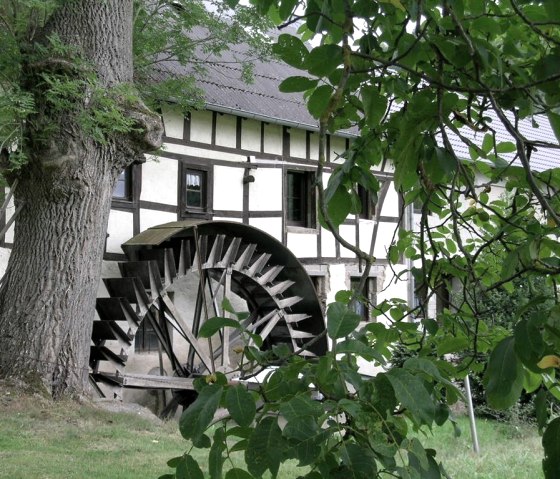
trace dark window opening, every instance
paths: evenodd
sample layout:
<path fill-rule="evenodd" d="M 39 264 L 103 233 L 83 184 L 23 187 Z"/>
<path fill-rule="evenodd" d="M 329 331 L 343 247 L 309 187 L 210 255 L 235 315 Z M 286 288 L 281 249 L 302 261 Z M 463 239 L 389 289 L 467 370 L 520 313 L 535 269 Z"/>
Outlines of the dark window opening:
<path fill-rule="evenodd" d="M 361 209 L 359 215 L 358 215 L 360 219 L 373 219 L 375 212 L 375 205 L 373 201 L 372 196 L 362 185 L 358 185 L 357 190 L 357 194 L 360 200 L 361 205 Z"/>
<path fill-rule="evenodd" d="M 326 310 L 326 291 L 325 276 L 310 276 L 316 293 L 321 305 L 323 312 Z"/>
<path fill-rule="evenodd" d="M 315 204 L 313 182 L 314 177 L 312 172 L 300 171 L 288 171 L 286 179 L 286 217 L 288 225 L 311 228 L 315 228 Z"/>
<path fill-rule="evenodd" d="M 146 318 L 140 325 L 136 333 L 135 338 L 135 352 L 157 352 L 159 343 L 157 334 L 156 333 L 151 322 Z"/>
<path fill-rule="evenodd" d="M 361 279 L 360 277 L 355 277 L 350 279 L 350 287 L 353 292 L 357 293 L 355 298 L 351 303 L 350 308 L 356 313 L 361 316 L 362 321 L 371 321 L 372 319 L 371 312 L 372 314 L 372 308 L 376 302 L 376 293 L 375 286 L 376 282 L 375 278 L 367 278 L 363 289 L 359 292 L 359 286 Z"/>

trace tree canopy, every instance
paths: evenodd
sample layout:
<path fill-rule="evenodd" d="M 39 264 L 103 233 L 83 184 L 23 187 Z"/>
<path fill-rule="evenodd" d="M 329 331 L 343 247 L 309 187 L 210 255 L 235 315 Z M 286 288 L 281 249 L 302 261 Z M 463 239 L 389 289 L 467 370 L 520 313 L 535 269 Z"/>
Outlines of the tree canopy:
<path fill-rule="evenodd" d="M 264 359 L 281 366 L 270 373 L 258 393 L 262 409 L 238 410 L 227 397 L 244 394 L 242 403 L 252 397 L 218 378 L 210 387 L 199 384 L 202 396 L 183 414 L 181 431 L 194 447 L 210 447 L 210 477 L 220 477 L 224 461 L 233 450 L 245 450 L 246 472 L 234 467 L 225 477 L 260 477 L 267 469 L 275 476 L 282 461 L 292 457 L 312 469 L 302 477 L 443 477 L 445 473 L 435 453 L 408 436 L 411 429 L 435 427 L 449 419 L 449 406 L 462 396 L 453 384 L 471 371 L 484 371 L 487 401 L 494 408 L 505 408 L 515 403 L 523 390 L 537 393 L 537 417 L 543 436 L 545 478 L 560 475 L 559 435 L 560 419 L 547 417 L 546 400 L 560 398 L 555 372 L 560 362 L 560 310 L 557 281 L 560 265 L 558 236 L 560 171 L 557 154 L 560 134 L 560 5 L 553 0 L 324 0 L 295 1 L 253 0 L 254 5 L 276 22 L 281 32 L 272 50 L 284 61 L 302 72 L 283 81 L 281 91 L 303 93 L 310 113 L 319 121 L 321 138 L 318 183 L 322 222 L 369 267 L 376 262 L 371 251 L 360 251 L 337 234 L 337 228 L 347 215 L 359 212 L 358 184 L 383 203 L 383 187 L 371 171 L 393 167 L 395 185 L 404 198 L 403 222 L 387 254 L 397 280 L 413 277 L 419 302 L 413 306 L 398 297 L 373 306 L 379 320 L 358 331 L 359 317 L 351 311 L 356 292 L 339 292 L 327 315 L 327 332 L 333 343 L 333 351 L 317 362 L 305 362 L 277 349 Z M 533 293 L 512 314 L 513 329 L 493 328 L 485 297 L 497 290 L 511 293 L 521 277 Z M 354 126 L 360 134 L 340 160 L 326 186 L 322 184 L 326 134 Z M 204 434 L 213 414 L 202 404 L 225 405 L 237 426 L 225 421 L 218 424 L 212 440 Z M 372 361 L 386 369 L 371 379 L 360 377 L 356 358 Z M 396 342 L 413 352 L 401 368 L 391 368 L 392 346 Z M 456 290 L 436 315 L 429 312 L 429 298 L 439 297 L 445 287 Z M 178 475 L 199 470 L 189 454 L 171 461 Z M 406 214 L 415 203 L 420 211 L 416 228 Z M 549 121 L 554 134 L 543 138 L 539 129 Z M 552 298 L 535 287 L 543 282 L 553 291 Z M 275 416 L 281 414 L 288 423 L 281 430 Z M 288 24 L 297 27 L 298 33 L 281 33 Z M 320 404 L 313 400 L 311 388 L 324 399 Z M 229 446 L 228 437 L 240 438 L 234 447 Z M 536 161 L 543 156 L 551 159 L 544 166 Z M 480 353 L 490 353 L 489 361 L 480 361 Z"/>

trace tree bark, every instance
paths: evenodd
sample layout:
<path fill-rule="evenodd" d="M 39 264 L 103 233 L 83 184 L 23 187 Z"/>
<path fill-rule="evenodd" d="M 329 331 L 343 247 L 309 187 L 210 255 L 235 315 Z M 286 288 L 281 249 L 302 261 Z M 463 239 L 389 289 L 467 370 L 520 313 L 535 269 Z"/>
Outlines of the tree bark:
<path fill-rule="evenodd" d="M 107 142 L 98 142 L 92 139 L 75 114 L 51 110 L 45 100 L 45 88 L 40 75 L 32 72 L 26 78 L 26 88 L 35 94 L 37 112 L 27 124 L 27 135 L 23 146 L 30 160 L 18 175 L 19 182 L 15 195 L 16 205 L 24 204 L 16 222 L 14 245 L 0 293 L 0 377 L 39 378 L 56 399 L 65 395 L 82 394 L 87 390 L 89 348 L 97 288 L 100 280 L 101 264 L 113 188 L 118 173 L 144 151 L 160 146 L 162 130 L 160 121 L 140 103 L 134 107 L 126 106 L 142 133 L 109 135 Z M 52 16 L 41 35 L 44 41 L 54 34 L 77 51 L 80 58 L 95 73 L 99 86 L 110 88 L 125 83 L 132 83 L 132 0 L 74 0 L 64 3 Z M 87 109 L 88 92 L 84 90 L 83 107 Z"/>

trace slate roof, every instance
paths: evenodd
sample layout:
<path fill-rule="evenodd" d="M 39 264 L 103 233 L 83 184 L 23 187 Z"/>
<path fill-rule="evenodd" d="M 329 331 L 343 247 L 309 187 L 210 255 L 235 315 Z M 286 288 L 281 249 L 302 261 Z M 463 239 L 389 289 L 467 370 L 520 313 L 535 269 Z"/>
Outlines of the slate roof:
<path fill-rule="evenodd" d="M 207 109 L 313 131 L 318 131 L 318 122 L 309 113 L 301 93 L 281 93 L 278 88 L 282 80 L 290 76 L 306 74 L 278 60 L 271 59 L 266 61 L 252 60 L 254 71 L 254 81 L 248 84 L 242 78 L 242 69 L 238 59 L 247 57 L 247 48 L 242 45 L 236 45 L 229 51 L 224 53 L 218 58 L 209 55 L 206 59 L 208 63 L 204 74 L 195 73 L 197 84 L 203 91 Z M 533 127 L 530 120 L 524 122 L 519 128 L 527 139 L 559 145 L 546 117 L 536 119 L 539 128 Z M 560 150 L 540 147 L 532 153 L 531 163 L 536 171 L 560 166 Z M 174 62 L 164 62 L 159 64 L 154 80 L 160 80 L 169 75 L 191 75 L 193 71 Z M 470 158 L 468 147 L 456 136 L 449 132 L 450 140 L 459 158 Z M 505 141 L 514 141 L 496 117 L 491 126 L 496 130 L 498 142 Z M 480 145 L 484 137 L 484 133 L 476 133 L 468 128 L 462 128 L 461 133 Z M 338 132 L 340 136 L 350 137 L 359 135 L 357 129 Z M 513 155 L 504 155 L 507 161 L 513 160 Z"/>

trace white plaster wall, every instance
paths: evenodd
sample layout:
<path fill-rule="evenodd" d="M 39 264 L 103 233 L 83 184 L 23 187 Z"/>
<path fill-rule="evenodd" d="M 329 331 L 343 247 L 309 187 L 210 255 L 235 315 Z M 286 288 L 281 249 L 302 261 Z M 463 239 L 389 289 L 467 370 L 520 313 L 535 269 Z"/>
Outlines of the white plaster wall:
<path fill-rule="evenodd" d="M 342 154 L 346 149 L 346 142 L 345 138 L 331 136 L 330 143 L 330 161 L 332 162 L 336 161 L 340 162 L 344 161 L 342 159 L 336 160 L 337 156 Z"/>
<path fill-rule="evenodd" d="M 255 181 L 249 184 L 249 209 L 253 211 L 282 211 L 282 187 L 283 181 L 282 174 L 282 170 L 278 168 L 258 168 L 251 171 L 251 175 L 255 177 Z"/>
<path fill-rule="evenodd" d="M 8 204 L 6 211 L 6 221 L 9 221 L 13 215 L 15 211 L 14 199 L 13 195 Z M 7 231 L 5 235 L 5 241 L 8 243 L 13 243 L 14 239 L 14 233 L 15 221 Z M 7 195 L 10 189 L 5 188 L 5 195 Z"/>
<path fill-rule="evenodd" d="M 267 233 L 272 236 L 276 239 L 281 242 L 282 240 L 282 218 L 250 218 L 249 223 L 250 225 L 259 229 Z"/>
<path fill-rule="evenodd" d="M 0 278 L 5 273 L 7 266 L 7 265 L 11 250 L 7 248 L 0 248 Z"/>
<path fill-rule="evenodd" d="M 398 226 L 396 223 L 390 223 L 380 222 L 377 235 L 377 239 L 374 251 L 374 256 L 377 258 L 387 258 L 387 251 L 390 245 L 392 240 L 395 235 L 395 231 Z"/>
<path fill-rule="evenodd" d="M 378 229 L 374 252 L 374 256 L 379 259 L 385 259 L 387 256 L 387 250 L 389 247 L 395 233 L 395 229 L 398 227 L 397 223 L 380 222 Z M 361 220 L 359 224 L 359 243 L 362 250 L 369 253 L 375 223 L 372 221 L 365 221 Z"/>
<path fill-rule="evenodd" d="M 167 223 L 177 221 L 177 214 L 152 210 L 144 209 L 140 209 L 140 231 L 143 231 L 153 226 Z"/>
<path fill-rule="evenodd" d="M 398 217 L 400 213 L 399 208 L 399 197 L 397 192 L 394 188 L 394 184 L 392 183 L 387 192 L 383 205 L 381 212 L 381 215 L 384 216 Z"/>
<path fill-rule="evenodd" d="M 223 217 L 215 216 L 211 219 L 214 221 L 224 221 L 229 222 L 242 223 L 242 218 Z"/>
<path fill-rule="evenodd" d="M 282 155 L 283 151 L 282 144 L 283 131 L 282 126 L 278 125 L 269 124 L 265 124 L 264 129 L 264 152 L 278 155 Z"/>
<path fill-rule="evenodd" d="M 183 139 L 184 123 L 184 116 L 178 107 L 171 105 L 167 104 L 162 106 L 162 117 L 164 125 L 165 131 L 166 136 L 179 139 Z"/>
<path fill-rule="evenodd" d="M 375 222 L 370 220 L 359 220 L 358 224 L 359 232 L 359 245 L 358 245 L 361 249 L 367 253 L 369 253 Z"/>
<path fill-rule="evenodd" d="M 190 140 L 192 141 L 210 144 L 212 139 L 212 112 L 208 111 L 191 111 L 190 132 Z"/>
<path fill-rule="evenodd" d="M 318 161 L 319 157 L 319 135 L 316 133 L 312 132 L 311 134 L 310 132 L 310 159 L 317 161 Z"/>
<path fill-rule="evenodd" d="M 142 166 L 142 189 L 140 197 L 141 200 L 177 206 L 178 196 L 177 188 L 178 180 L 178 161 L 161 157 L 155 159 L 152 155 Z"/>
<path fill-rule="evenodd" d="M 222 160 L 242 163 L 246 163 L 248 157 L 241 155 L 223 152 L 218 152 L 214 150 L 208 149 L 197 148 L 184 145 L 172 144 L 168 143 L 164 145 L 164 152 L 175 153 L 202 159 L 218 159 Z"/>
<path fill-rule="evenodd" d="M 122 253 L 121 244 L 133 237 L 133 215 L 131 212 L 127 212 L 116 210 L 112 210 L 109 219 L 108 225 L 107 252 L 114 253 Z"/>
<path fill-rule="evenodd" d="M 322 227 L 321 232 L 321 252 L 323 257 L 328 257 L 332 258 L 336 257 L 336 242 L 334 237 L 330 231 Z"/>
<path fill-rule="evenodd" d="M 313 233 L 292 233 L 288 232 L 287 237 L 287 246 L 297 258 L 308 258 L 317 256 L 317 234 Z"/>
<path fill-rule="evenodd" d="M 216 122 L 216 144 L 220 146 L 235 148 L 236 146 L 236 128 L 237 120 L 235 116 L 230 115 L 218 114 Z"/>
<path fill-rule="evenodd" d="M 327 304 L 335 301 L 335 296 L 338 291 L 349 289 L 346 283 L 346 270 L 345 265 L 341 264 L 335 264 L 333 265 L 329 265 L 329 282 L 327 290 Z"/>
<path fill-rule="evenodd" d="M 242 125 L 241 148 L 247 150 L 258 152 L 260 152 L 261 146 L 261 123 L 254 120 L 246 119 L 242 119 Z"/>
<path fill-rule="evenodd" d="M 306 158 L 306 131 L 292 128 L 289 130 L 290 134 L 290 156 L 295 157 L 302 158 Z"/>
<path fill-rule="evenodd" d="M 377 294 L 377 303 L 380 303 L 391 298 L 400 298 L 407 301 L 408 292 L 407 287 L 407 275 L 402 275 L 400 280 L 395 281 L 396 275 L 397 275 L 407 268 L 405 265 L 396 264 L 392 266 L 392 270 L 388 269 L 386 271 L 383 283 Z"/>
<path fill-rule="evenodd" d="M 341 225 L 339 228 L 339 232 L 342 238 L 353 245 L 355 245 L 356 241 L 355 225 Z M 355 254 L 346 248 L 341 245 L 340 251 L 341 257 L 346 258 L 355 258 Z"/>
<path fill-rule="evenodd" d="M 234 168 L 222 166 L 214 166 L 214 191 L 213 208 L 217 210 L 243 211 L 243 182 L 244 170 L 240 168 Z"/>

